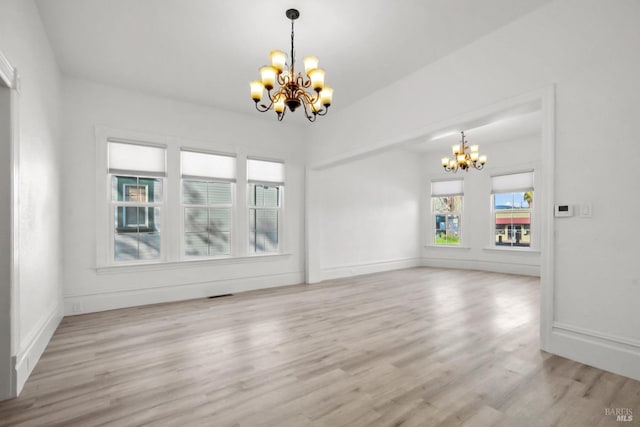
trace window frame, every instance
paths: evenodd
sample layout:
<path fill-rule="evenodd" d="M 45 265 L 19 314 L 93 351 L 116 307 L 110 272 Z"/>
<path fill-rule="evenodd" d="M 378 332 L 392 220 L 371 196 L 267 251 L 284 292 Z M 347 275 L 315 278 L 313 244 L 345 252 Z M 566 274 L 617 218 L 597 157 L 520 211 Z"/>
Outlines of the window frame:
<path fill-rule="evenodd" d="M 286 163 L 283 159 L 279 159 L 247 155 L 245 160 L 246 176 L 245 195 L 246 211 L 245 234 L 245 247 L 247 256 L 264 256 L 284 253 L 285 243 L 285 233 L 284 228 L 286 211 L 285 209 L 286 193 L 285 189 L 286 177 Z M 279 197 L 279 204 L 277 208 L 268 208 L 264 207 L 264 209 L 277 209 L 278 215 L 278 219 L 277 223 L 278 229 L 278 243 L 276 251 L 268 252 L 256 252 L 251 249 L 251 210 L 261 208 L 249 203 L 250 188 L 251 184 L 259 185 L 274 186 L 278 187 Z M 255 179 L 251 177 L 250 165 L 250 161 L 267 162 L 282 164 L 282 174 L 279 181 L 272 181 L 268 179 Z"/>

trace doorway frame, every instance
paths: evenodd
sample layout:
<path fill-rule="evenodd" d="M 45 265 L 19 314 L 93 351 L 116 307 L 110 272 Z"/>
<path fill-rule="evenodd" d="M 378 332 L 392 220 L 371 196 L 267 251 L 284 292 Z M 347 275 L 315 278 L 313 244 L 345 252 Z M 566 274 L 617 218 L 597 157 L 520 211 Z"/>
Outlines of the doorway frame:
<path fill-rule="evenodd" d="M 9 245 L 10 259 L 9 286 L 5 289 L 0 289 L 0 296 L 8 299 L 10 308 L 7 317 L 0 317 L 0 328 L 3 332 L 0 336 L 7 337 L 8 341 L 7 345 L 10 350 L 8 360 L 0 360 L 0 401 L 17 396 L 17 383 L 16 356 L 19 346 L 19 279 L 19 142 L 18 100 L 19 92 L 19 74 L 4 54 L 0 50 L 0 86 L 9 90 L 9 113 L 10 117 L 9 144 L 10 216 L 10 238 Z"/>
<path fill-rule="evenodd" d="M 542 212 L 540 218 L 541 238 L 540 253 L 540 323 L 539 328 L 540 349 L 552 353 L 552 331 L 555 315 L 555 229 L 553 209 L 555 197 L 555 84 L 551 84 L 486 106 L 477 110 L 469 112 L 384 140 L 373 143 L 366 148 L 349 151 L 328 159 L 308 165 L 306 169 L 305 208 L 305 276 L 307 284 L 322 281 L 322 267 L 318 258 L 322 234 L 320 230 L 320 218 L 311 196 L 314 192 L 314 186 L 318 186 L 318 175 L 322 170 L 391 149 L 400 147 L 408 142 L 460 124 L 465 123 L 498 114 L 504 111 L 533 103 L 539 103 L 541 114 L 541 136 L 540 140 L 541 158 L 540 170 L 536 171 L 541 177 L 541 189 L 540 208 Z"/>

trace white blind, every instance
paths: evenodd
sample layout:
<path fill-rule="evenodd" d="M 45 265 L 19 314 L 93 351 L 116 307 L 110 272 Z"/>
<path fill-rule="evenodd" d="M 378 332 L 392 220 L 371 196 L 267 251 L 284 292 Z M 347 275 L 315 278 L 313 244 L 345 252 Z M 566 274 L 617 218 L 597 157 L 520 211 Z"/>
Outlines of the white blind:
<path fill-rule="evenodd" d="M 282 185 L 284 184 L 284 164 L 280 162 L 251 159 L 247 159 L 247 165 L 248 181 L 251 183 L 270 183 Z"/>
<path fill-rule="evenodd" d="M 492 193 L 501 193 L 519 191 L 530 191 L 534 189 L 534 178 L 533 171 L 526 172 L 492 176 Z"/>
<path fill-rule="evenodd" d="M 108 142 L 108 163 L 109 173 L 118 174 L 125 174 L 155 176 L 166 176 L 166 149 L 163 147 L 114 142 Z"/>
<path fill-rule="evenodd" d="M 189 151 L 181 151 L 181 156 L 182 178 L 200 178 L 220 180 L 230 182 L 235 182 L 236 178 L 236 158 L 232 156 Z"/>
<path fill-rule="evenodd" d="M 433 181 L 431 183 L 431 192 L 432 196 L 440 196 L 463 195 L 463 180 L 459 180 Z"/>

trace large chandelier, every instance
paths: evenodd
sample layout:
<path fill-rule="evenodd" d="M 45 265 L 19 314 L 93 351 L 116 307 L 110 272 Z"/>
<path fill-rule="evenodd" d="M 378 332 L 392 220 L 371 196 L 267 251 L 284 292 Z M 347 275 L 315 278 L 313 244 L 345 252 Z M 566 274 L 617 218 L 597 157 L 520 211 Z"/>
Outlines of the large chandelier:
<path fill-rule="evenodd" d="M 482 170 L 487 160 L 487 155 L 479 155 L 479 145 L 473 145 L 469 146 L 465 138 L 464 132 L 461 132 L 461 142 L 452 146 L 452 151 L 454 156 L 453 160 L 448 157 L 442 158 L 442 165 L 446 171 L 455 173 L 459 170 L 467 171 L 472 168 L 479 170 Z"/>
<path fill-rule="evenodd" d="M 297 9 L 288 9 L 285 14 L 291 21 L 291 57 L 290 66 L 286 64 L 287 56 L 285 52 L 276 49 L 270 53 L 271 65 L 267 65 L 260 68 L 261 80 L 256 80 L 250 83 L 251 96 L 255 103 L 256 109 L 262 113 L 273 109 L 277 114 L 278 121 L 282 121 L 286 112 L 286 106 L 292 112 L 302 105 L 307 119 L 313 123 L 318 116 L 325 116 L 332 101 L 333 89 L 324 85 L 325 71 L 318 67 L 318 58 L 314 56 L 304 56 L 305 76 L 300 72 L 296 74 L 294 67 L 295 62 L 294 51 L 294 22 L 300 15 Z M 267 106 L 265 103 L 258 104 L 262 99 L 266 88 L 269 102 Z M 272 92 L 277 83 L 279 87 Z M 314 92 L 306 90 L 311 87 Z"/>

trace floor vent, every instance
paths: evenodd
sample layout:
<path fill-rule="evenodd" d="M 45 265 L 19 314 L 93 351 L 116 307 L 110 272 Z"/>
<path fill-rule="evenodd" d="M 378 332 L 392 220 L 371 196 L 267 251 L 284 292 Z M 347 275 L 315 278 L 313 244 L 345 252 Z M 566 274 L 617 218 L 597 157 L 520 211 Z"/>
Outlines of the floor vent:
<path fill-rule="evenodd" d="M 220 298 L 233 296 L 234 295 L 230 293 L 228 294 L 224 294 L 220 295 L 210 296 L 207 298 L 211 299 L 215 299 Z"/>

